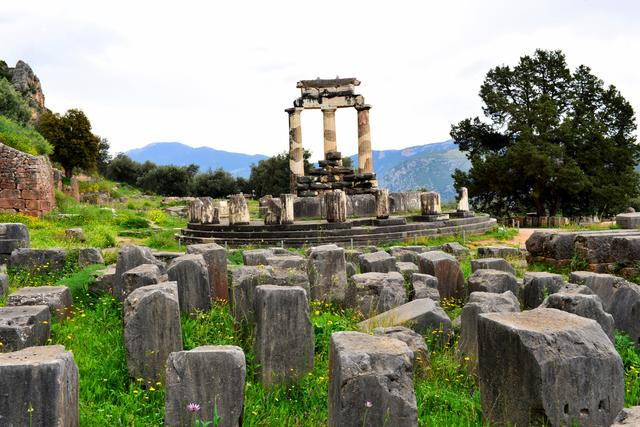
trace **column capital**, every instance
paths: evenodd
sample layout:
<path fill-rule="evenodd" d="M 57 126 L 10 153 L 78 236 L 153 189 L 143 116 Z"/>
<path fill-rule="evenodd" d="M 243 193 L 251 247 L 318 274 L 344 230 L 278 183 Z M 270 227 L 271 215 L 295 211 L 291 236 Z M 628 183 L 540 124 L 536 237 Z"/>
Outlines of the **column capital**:
<path fill-rule="evenodd" d="M 355 108 L 358 111 L 364 111 L 369 110 L 373 107 L 369 104 L 364 104 L 360 105 L 356 105 Z"/>
<path fill-rule="evenodd" d="M 298 114 L 304 110 L 304 108 L 300 107 L 289 107 L 291 108 L 286 108 L 284 111 L 289 114 L 289 115 L 298 113 Z"/>
<path fill-rule="evenodd" d="M 321 108 L 320 108 L 322 112 L 335 112 L 337 109 L 337 107 L 333 106 L 321 106 Z"/>

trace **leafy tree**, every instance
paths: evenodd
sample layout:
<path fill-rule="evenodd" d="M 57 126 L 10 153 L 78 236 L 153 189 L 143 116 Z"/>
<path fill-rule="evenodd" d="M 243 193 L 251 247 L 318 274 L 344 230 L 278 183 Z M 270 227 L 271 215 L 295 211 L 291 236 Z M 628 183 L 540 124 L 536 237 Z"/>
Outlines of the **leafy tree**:
<path fill-rule="evenodd" d="M 220 168 L 214 171 L 210 169 L 206 172 L 198 174 L 194 177 L 193 188 L 193 196 L 219 198 L 227 196 L 227 195 L 237 193 L 239 190 L 236 179 L 229 173 Z"/>
<path fill-rule="evenodd" d="M 100 138 L 98 148 L 98 155 L 96 161 L 98 172 L 103 175 L 106 175 L 107 169 L 112 158 L 109 152 L 110 146 L 106 138 Z"/>
<path fill-rule="evenodd" d="M 96 169 L 100 141 L 98 137 L 91 133 L 91 125 L 87 117 L 80 109 L 70 109 L 63 116 L 46 111 L 41 117 L 38 123 L 37 129 L 54 147 L 54 151 L 51 157 L 53 161 L 59 162 L 63 167 L 66 177 L 71 177 L 75 167 L 91 170 Z"/>
<path fill-rule="evenodd" d="M 353 168 L 353 163 L 351 157 L 343 157 L 342 160 L 343 167 L 346 167 Z"/>
<path fill-rule="evenodd" d="M 515 67 L 499 66 L 488 72 L 480 91 L 486 123 L 478 118 L 466 119 L 452 126 L 451 136 L 462 151 L 466 152 L 472 166 L 469 172 L 454 171 L 455 188 L 468 187 L 472 202 L 478 209 L 498 215 L 506 215 L 512 212 L 534 210 L 540 215 L 562 213 L 566 215 L 585 214 L 607 214 L 618 212 L 639 194 L 640 180 L 634 169 L 640 158 L 640 150 L 635 143 L 635 119 L 632 107 L 614 86 L 606 87 L 584 64 L 572 72 L 568 69 L 563 52 L 537 50 L 533 56 L 523 56 Z"/>
<path fill-rule="evenodd" d="M 130 185 L 135 186 L 138 178 L 142 176 L 142 165 L 139 163 L 134 161 L 125 154 L 123 153 L 118 153 L 109 163 L 106 169 L 105 177 L 114 181 L 124 182 Z"/>
<path fill-rule="evenodd" d="M 4 116 L 22 125 L 28 124 L 32 116 L 31 111 L 26 100 L 18 93 L 10 82 L 1 75 L 0 76 L 0 115 Z"/>
<path fill-rule="evenodd" d="M 137 186 L 147 191 L 166 196 L 187 196 L 191 194 L 192 185 L 193 179 L 198 169 L 197 165 L 182 166 L 165 165 L 158 166 L 148 171 L 137 180 Z"/>
<path fill-rule="evenodd" d="M 290 177 L 289 154 L 285 152 L 261 161 L 256 165 L 252 165 L 250 179 L 251 188 L 255 191 L 257 196 L 261 197 L 268 194 L 277 195 L 290 192 Z M 304 169 L 306 174 L 311 169 L 311 165 L 308 160 L 312 154 L 306 150 L 304 153 Z"/>

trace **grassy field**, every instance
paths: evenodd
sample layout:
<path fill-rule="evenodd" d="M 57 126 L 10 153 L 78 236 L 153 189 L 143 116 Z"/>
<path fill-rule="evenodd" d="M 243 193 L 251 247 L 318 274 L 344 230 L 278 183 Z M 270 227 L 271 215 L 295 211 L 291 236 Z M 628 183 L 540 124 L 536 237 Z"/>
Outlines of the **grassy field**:
<path fill-rule="evenodd" d="M 166 250 L 181 250 L 173 238 L 174 229 L 183 226 L 187 221 L 166 215 L 159 197 L 138 198 L 132 193 L 128 201 L 115 203 L 115 211 L 79 203 L 58 194 L 59 209 L 41 220 L 19 215 L 0 215 L 0 222 L 25 222 L 29 228 L 33 247 L 64 247 L 69 249 L 69 261 L 63 270 L 47 275 L 10 270 L 11 291 L 23 286 L 64 285 L 70 287 L 74 301 L 74 316 L 61 323 L 53 321 L 50 343 L 63 345 L 73 353 L 80 372 L 80 402 L 81 426 L 149 426 L 162 425 L 164 413 L 164 389 L 160 383 L 145 388 L 139 381 L 128 377 L 123 339 L 122 305 L 110 296 L 89 294 L 88 286 L 100 264 L 80 269 L 77 265 L 76 248 L 86 246 L 108 248 L 131 242 Z M 202 345 L 234 344 L 245 349 L 247 364 L 247 381 L 245 391 L 244 424 L 250 426 L 321 426 L 327 423 L 329 337 L 332 332 L 355 329 L 362 316 L 358 313 L 317 301 L 311 301 L 311 319 L 315 333 L 315 370 L 294 386 L 265 389 L 258 380 L 252 333 L 235 329 L 229 306 L 219 303 L 207 312 L 200 313 L 195 317 L 182 316 L 183 348 L 189 349 Z M 453 353 L 459 338 L 457 332 L 454 341 L 445 346 L 440 345 L 437 334 L 426 334 L 432 364 L 420 370 L 414 379 L 420 426 L 484 426 L 476 377 L 468 373 Z M 626 336 L 616 335 L 616 346 L 625 363 L 626 405 L 638 405 L 640 397 L 640 352 Z M 478 236 L 455 236 L 393 243 L 403 245 L 420 244 L 430 246 L 455 241 L 468 245 L 474 257 L 474 247 L 480 242 L 508 242 L 516 234 L 513 229 L 497 228 L 491 232 Z M 87 236 L 87 242 L 67 241 L 63 229 L 81 225 Z M 453 321 L 460 313 L 461 305 L 453 301 L 443 301 L 442 305 Z M 227 255 L 231 264 L 242 264 L 241 250 L 230 250 Z M 466 278 L 470 273 L 470 259 L 460 261 Z M 107 264 L 115 261 L 115 251 L 105 250 Z M 531 270 L 551 270 L 546 266 L 532 265 Z M 0 298 L 0 306 L 6 303 Z"/>

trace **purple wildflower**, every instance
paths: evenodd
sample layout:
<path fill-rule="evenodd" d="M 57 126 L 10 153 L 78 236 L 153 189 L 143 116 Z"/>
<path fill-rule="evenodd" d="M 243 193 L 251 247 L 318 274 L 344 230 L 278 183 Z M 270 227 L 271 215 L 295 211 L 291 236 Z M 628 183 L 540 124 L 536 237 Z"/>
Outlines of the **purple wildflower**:
<path fill-rule="evenodd" d="M 187 406 L 187 410 L 191 412 L 196 412 L 200 410 L 200 405 L 196 403 L 189 403 Z"/>

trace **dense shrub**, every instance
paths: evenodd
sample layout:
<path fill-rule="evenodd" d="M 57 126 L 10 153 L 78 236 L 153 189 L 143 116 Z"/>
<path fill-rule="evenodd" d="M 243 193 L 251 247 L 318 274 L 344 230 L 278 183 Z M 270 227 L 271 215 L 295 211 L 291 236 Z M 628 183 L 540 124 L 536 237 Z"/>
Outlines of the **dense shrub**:
<path fill-rule="evenodd" d="M 137 186 L 147 191 L 166 196 L 182 196 L 191 194 L 191 189 L 194 175 L 196 174 L 198 167 L 194 165 L 180 167 L 178 166 L 158 166 L 141 176 L 137 181 Z"/>
<path fill-rule="evenodd" d="M 0 115 L 4 116 L 13 120 L 20 124 L 24 125 L 28 124 L 31 118 L 31 111 L 26 100 L 18 93 L 10 82 L 1 76 L 0 77 Z"/>
<path fill-rule="evenodd" d="M 44 155 L 53 153 L 53 147 L 41 134 L 28 125 L 21 125 L 0 114 L 0 142 L 8 146 L 32 155 Z"/>
<path fill-rule="evenodd" d="M 198 174 L 194 177 L 193 188 L 193 195 L 195 196 L 202 197 L 207 196 L 215 198 L 220 198 L 240 191 L 237 180 L 229 173 L 220 168 L 214 171 L 210 170 L 206 172 Z"/>

